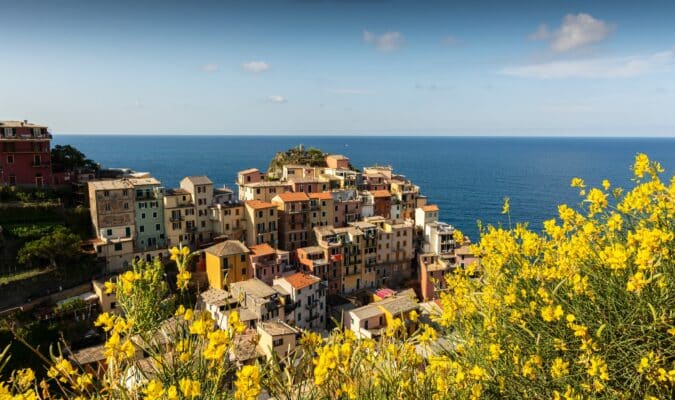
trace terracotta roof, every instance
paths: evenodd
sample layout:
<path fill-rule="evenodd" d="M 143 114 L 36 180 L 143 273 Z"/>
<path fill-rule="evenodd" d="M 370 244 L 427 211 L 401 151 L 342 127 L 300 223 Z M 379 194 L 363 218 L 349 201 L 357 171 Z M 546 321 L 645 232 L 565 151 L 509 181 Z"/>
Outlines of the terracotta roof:
<path fill-rule="evenodd" d="M 237 240 L 228 240 L 214 245 L 207 248 L 204 251 L 210 254 L 220 257 L 250 252 L 248 248 L 244 244 Z"/>
<path fill-rule="evenodd" d="M 371 195 L 376 198 L 381 197 L 391 197 L 391 195 L 390 191 L 386 190 L 372 190 L 374 191 L 370 191 Z"/>
<path fill-rule="evenodd" d="M 254 209 L 259 209 L 276 208 L 277 206 L 276 204 L 265 202 L 258 200 L 250 200 L 245 202 L 246 205 Z"/>
<path fill-rule="evenodd" d="M 286 192 L 284 193 L 279 194 L 275 197 L 279 197 L 282 201 L 287 202 L 308 201 L 309 197 L 303 192 Z"/>
<path fill-rule="evenodd" d="M 286 281 L 290 283 L 295 289 L 301 289 L 313 284 L 320 282 L 320 278 L 316 277 L 316 276 L 300 272 L 287 276 L 283 277 Z"/>
<path fill-rule="evenodd" d="M 256 168 L 248 168 L 250 169 L 243 170 L 238 172 L 238 174 L 248 174 L 254 172 L 261 172 Z"/>
<path fill-rule="evenodd" d="M 426 205 L 422 207 L 421 207 L 424 212 L 430 212 L 439 211 L 439 209 L 437 205 Z"/>
<path fill-rule="evenodd" d="M 308 196 L 311 199 L 330 200 L 332 200 L 332 196 L 330 192 L 321 192 L 317 193 L 309 193 Z"/>
<path fill-rule="evenodd" d="M 261 256 L 265 255 L 274 254 L 276 253 L 275 249 L 270 246 L 269 244 L 265 243 L 261 244 L 255 245 L 249 247 L 250 250 L 253 256 Z"/>

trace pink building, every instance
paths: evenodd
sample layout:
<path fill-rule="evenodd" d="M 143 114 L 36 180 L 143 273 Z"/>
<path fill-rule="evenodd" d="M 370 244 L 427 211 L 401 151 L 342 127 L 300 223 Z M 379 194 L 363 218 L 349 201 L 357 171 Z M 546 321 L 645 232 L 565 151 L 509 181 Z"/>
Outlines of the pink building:
<path fill-rule="evenodd" d="M 250 247 L 250 259 L 254 277 L 262 281 L 271 286 L 274 279 L 294 271 L 290 265 L 289 253 L 286 251 L 275 249 L 266 243 L 255 245 Z"/>
<path fill-rule="evenodd" d="M 52 137 L 46 126 L 32 124 L 25 121 L 0 121 L 0 185 L 19 186 L 40 186 L 53 184 L 50 142 Z"/>

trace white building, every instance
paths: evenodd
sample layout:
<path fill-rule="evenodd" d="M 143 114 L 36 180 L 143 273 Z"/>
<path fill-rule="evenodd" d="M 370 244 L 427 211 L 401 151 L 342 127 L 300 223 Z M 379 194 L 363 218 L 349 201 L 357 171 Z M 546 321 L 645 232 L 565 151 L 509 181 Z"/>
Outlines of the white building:
<path fill-rule="evenodd" d="M 303 329 L 324 329 L 325 325 L 326 311 L 326 284 L 322 282 L 319 277 L 309 274 L 299 272 L 285 277 L 274 279 L 274 286 L 279 288 L 288 293 L 295 309 L 287 314 L 287 320 L 291 322 L 296 326 Z"/>

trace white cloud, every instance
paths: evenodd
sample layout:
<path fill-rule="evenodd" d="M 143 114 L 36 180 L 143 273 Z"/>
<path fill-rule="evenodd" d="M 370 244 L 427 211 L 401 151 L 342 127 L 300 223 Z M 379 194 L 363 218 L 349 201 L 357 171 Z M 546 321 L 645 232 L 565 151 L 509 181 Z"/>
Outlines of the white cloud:
<path fill-rule="evenodd" d="M 349 88 L 345 88 L 341 89 L 336 89 L 330 90 L 331 93 L 340 94 L 351 94 L 360 95 L 372 94 L 376 93 L 372 90 L 367 89 Z"/>
<path fill-rule="evenodd" d="M 251 61 L 246 63 L 242 64 L 242 67 L 246 70 L 250 72 L 258 73 L 266 71 L 270 69 L 270 65 L 267 63 L 263 61 Z"/>
<path fill-rule="evenodd" d="M 211 64 L 206 64 L 201 67 L 202 71 L 207 72 L 215 72 L 219 70 L 219 66 L 217 64 L 209 63 Z"/>
<path fill-rule="evenodd" d="M 578 14 L 569 14 L 565 16 L 559 28 L 553 32 L 549 31 L 548 26 L 544 24 L 540 25 L 537 30 L 528 37 L 532 40 L 548 40 L 550 48 L 554 51 L 559 52 L 564 52 L 602 41 L 610 35 L 614 28 L 602 20 L 597 19 L 586 13 L 580 13 Z"/>
<path fill-rule="evenodd" d="M 660 52 L 649 55 L 641 55 L 622 57 L 558 61 L 505 68 L 499 71 L 499 74 L 525 78 L 551 79 L 582 78 L 586 79 L 601 78 L 629 78 L 650 73 L 671 70 L 675 63 L 675 49 Z"/>
<path fill-rule="evenodd" d="M 387 32 L 383 34 L 379 35 L 372 33 L 368 31 L 363 31 L 363 40 L 367 43 L 374 45 L 379 51 L 386 52 L 391 52 L 400 49 L 405 43 L 405 37 L 400 32 L 394 31 Z"/>
<path fill-rule="evenodd" d="M 278 95 L 270 95 L 272 96 L 268 96 L 267 100 L 272 103 L 278 103 L 278 104 L 287 102 L 287 100 L 285 97 Z"/>

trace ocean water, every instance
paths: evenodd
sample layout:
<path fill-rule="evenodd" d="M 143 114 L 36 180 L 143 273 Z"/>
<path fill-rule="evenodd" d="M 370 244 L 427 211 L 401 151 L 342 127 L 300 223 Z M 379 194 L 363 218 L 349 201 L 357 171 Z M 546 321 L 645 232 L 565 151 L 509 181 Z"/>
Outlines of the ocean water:
<path fill-rule="evenodd" d="M 235 188 L 236 171 L 254 167 L 265 170 L 274 154 L 299 144 L 316 147 L 327 152 L 345 154 L 357 168 L 375 164 L 394 166 L 396 172 L 406 176 L 419 186 L 430 202 L 439 205 L 441 219 L 462 230 L 473 238 L 477 237 L 477 222 L 508 225 L 507 216 L 500 214 L 504 196 L 511 199 L 511 223 L 529 221 L 531 227 L 540 231 L 543 221 L 557 215 L 557 204 L 579 205 L 578 190 L 569 187 L 571 177 L 583 177 L 588 184 L 599 186 L 603 179 L 609 179 L 616 186 L 630 187 L 630 167 L 636 153 L 643 152 L 662 163 L 669 179 L 675 171 L 675 138 L 543 138 L 445 137 L 263 136 L 174 136 L 64 135 L 54 134 L 54 144 L 72 144 L 105 167 L 123 167 L 149 172 L 167 187 L 176 187 L 181 178 L 188 175 L 208 175 L 217 186 L 225 185 Z"/>

